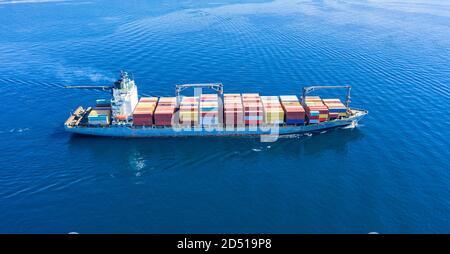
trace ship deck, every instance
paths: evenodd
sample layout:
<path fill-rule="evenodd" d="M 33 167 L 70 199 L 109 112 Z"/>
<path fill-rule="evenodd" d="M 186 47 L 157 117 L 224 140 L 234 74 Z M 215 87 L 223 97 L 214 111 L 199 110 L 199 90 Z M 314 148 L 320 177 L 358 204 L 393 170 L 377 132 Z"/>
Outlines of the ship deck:
<path fill-rule="evenodd" d="M 181 125 L 167 126 L 148 126 L 142 127 L 129 124 L 114 124 L 106 126 L 90 126 L 83 123 L 83 119 L 88 111 L 88 109 L 85 110 L 80 107 L 69 117 L 65 124 L 65 129 L 70 132 L 87 135 L 102 136 L 127 137 L 152 137 L 175 136 L 237 136 L 260 135 L 285 135 L 309 132 L 321 131 L 328 129 L 355 124 L 368 113 L 366 110 L 357 109 L 353 108 L 349 109 L 349 116 L 345 118 L 322 122 L 318 124 L 300 125 L 289 125 L 285 124 L 279 125 L 258 125 L 226 126 L 222 125 L 208 126 L 185 126 Z"/>

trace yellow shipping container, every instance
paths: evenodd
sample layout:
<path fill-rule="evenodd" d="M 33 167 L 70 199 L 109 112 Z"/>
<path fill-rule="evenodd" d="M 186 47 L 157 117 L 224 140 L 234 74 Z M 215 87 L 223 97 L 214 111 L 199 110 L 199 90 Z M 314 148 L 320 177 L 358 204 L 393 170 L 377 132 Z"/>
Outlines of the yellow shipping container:
<path fill-rule="evenodd" d="M 110 110 L 98 110 L 92 109 L 89 114 L 89 116 L 95 117 L 99 115 L 107 115 L 109 116 L 110 114 Z"/>
<path fill-rule="evenodd" d="M 282 119 L 266 119 L 263 121 L 267 124 L 279 124 L 284 122 L 284 120 Z"/>
<path fill-rule="evenodd" d="M 264 112 L 264 118 L 266 122 L 271 122 L 280 120 L 283 121 L 284 119 L 284 111 L 282 111 L 266 112 L 268 111 Z"/>
<path fill-rule="evenodd" d="M 182 115 L 198 115 L 198 111 L 179 111 L 179 114 Z"/>
<path fill-rule="evenodd" d="M 156 105 L 139 104 L 134 108 L 140 108 L 151 109 L 156 107 Z"/>

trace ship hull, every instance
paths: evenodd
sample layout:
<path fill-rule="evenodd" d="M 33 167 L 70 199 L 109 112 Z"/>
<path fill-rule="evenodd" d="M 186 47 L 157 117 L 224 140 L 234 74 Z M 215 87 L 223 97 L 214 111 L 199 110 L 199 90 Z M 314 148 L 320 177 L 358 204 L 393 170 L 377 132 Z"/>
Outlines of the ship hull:
<path fill-rule="evenodd" d="M 319 124 L 293 126 L 289 125 L 276 126 L 246 126 L 234 128 L 208 127 L 177 128 L 167 127 L 145 127 L 123 126 L 96 127 L 74 126 L 76 127 L 65 125 L 66 131 L 77 134 L 97 136 L 120 137 L 178 137 L 201 136 L 243 136 L 266 135 L 288 135 L 323 131 L 323 130 L 354 125 L 366 115 L 368 111 L 362 110 L 352 109 L 356 112 L 351 116 L 347 118 L 323 122 Z"/>

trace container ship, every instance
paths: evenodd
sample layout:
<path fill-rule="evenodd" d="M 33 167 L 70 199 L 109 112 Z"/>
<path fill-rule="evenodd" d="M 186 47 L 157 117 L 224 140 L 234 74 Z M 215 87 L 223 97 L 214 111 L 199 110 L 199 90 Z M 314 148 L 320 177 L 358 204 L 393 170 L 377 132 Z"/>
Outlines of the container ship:
<path fill-rule="evenodd" d="M 66 121 L 64 125 L 66 131 L 79 134 L 100 136 L 123 137 L 156 137 L 207 136 L 282 135 L 286 135 L 315 132 L 338 127 L 355 126 L 369 111 L 349 107 L 351 86 L 318 86 L 304 87 L 300 98 L 295 95 L 263 96 L 258 93 L 224 93 L 223 84 L 218 83 L 204 84 L 190 84 L 176 85 L 175 97 L 143 97 L 139 99 L 137 87 L 133 79 L 129 77 L 127 73 L 122 71 L 119 79 L 111 86 L 70 86 L 66 88 L 97 89 L 110 92 L 112 97 L 97 100 L 95 106 L 87 107 L 78 106 Z M 311 92 L 321 89 L 338 89 L 347 89 L 346 100 L 343 104 L 340 99 L 325 99 L 318 96 L 306 96 Z M 181 94 L 188 89 L 194 89 L 194 96 L 185 96 Z M 212 93 L 203 93 L 204 89 L 212 90 Z"/>

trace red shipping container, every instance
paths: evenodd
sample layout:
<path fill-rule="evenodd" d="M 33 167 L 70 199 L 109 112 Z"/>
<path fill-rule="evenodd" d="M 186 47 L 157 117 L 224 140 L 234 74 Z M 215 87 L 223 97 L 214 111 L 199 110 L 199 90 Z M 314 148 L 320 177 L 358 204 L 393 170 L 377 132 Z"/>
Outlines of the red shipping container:
<path fill-rule="evenodd" d="M 225 107 L 222 109 L 227 110 L 242 110 L 243 109 L 242 105 L 241 107 Z"/>
<path fill-rule="evenodd" d="M 171 121 L 160 121 L 156 123 L 155 122 L 155 126 L 169 126 L 173 125 L 171 123 Z"/>
<path fill-rule="evenodd" d="M 263 107 L 262 104 L 256 104 L 258 103 L 253 104 L 252 102 L 252 104 L 248 104 L 244 103 L 243 108 L 244 106 L 244 110 L 259 110 L 261 109 L 262 111 Z"/>
<path fill-rule="evenodd" d="M 292 112 L 293 111 L 301 112 L 305 112 L 305 110 L 302 106 L 298 105 L 300 106 L 292 106 L 282 105 L 283 109 L 286 111 Z"/>
<path fill-rule="evenodd" d="M 243 110 L 224 110 L 224 113 L 243 113 Z"/>
<path fill-rule="evenodd" d="M 158 105 L 155 110 L 155 114 L 159 112 L 167 112 L 169 111 L 173 113 L 175 110 L 175 106 L 165 105 Z"/>
<path fill-rule="evenodd" d="M 133 116 L 133 125 L 140 126 L 149 126 L 153 125 L 153 119 L 148 117 L 140 117 L 134 118 Z"/>
<path fill-rule="evenodd" d="M 303 112 L 285 112 L 286 119 L 304 119 L 305 117 L 305 113 Z"/>

